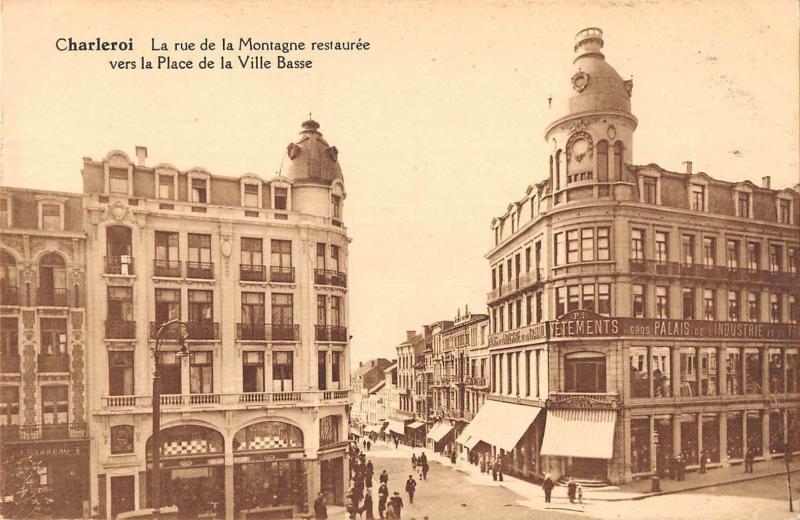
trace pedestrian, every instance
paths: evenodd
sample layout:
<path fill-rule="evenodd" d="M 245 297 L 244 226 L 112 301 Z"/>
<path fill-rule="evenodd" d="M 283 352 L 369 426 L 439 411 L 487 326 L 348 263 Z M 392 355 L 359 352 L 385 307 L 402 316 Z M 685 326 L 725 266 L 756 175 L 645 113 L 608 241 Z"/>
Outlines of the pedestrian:
<path fill-rule="evenodd" d="M 382 482 L 379 487 L 378 494 L 379 500 L 378 507 L 379 517 L 384 520 L 384 513 L 387 506 L 387 502 L 389 494 L 388 489 L 386 482 Z"/>
<path fill-rule="evenodd" d="M 708 460 L 708 455 L 705 449 L 702 449 L 700 455 L 700 470 L 699 470 L 701 474 L 705 474 L 706 472 L 706 467 Z"/>
<path fill-rule="evenodd" d="M 455 464 L 456 460 L 456 453 L 455 449 L 453 449 L 450 454 L 450 460 L 452 464 Z"/>
<path fill-rule="evenodd" d="M 398 437 L 394 437 L 394 443 L 396 451 L 398 449 L 399 441 Z"/>
<path fill-rule="evenodd" d="M 374 468 L 373 464 L 370 459 L 370 461 L 368 461 L 366 465 L 366 469 L 367 473 L 371 476 L 373 474 Z"/>
<path fill-rule="evenodd" d="M 427 462 L 428 461 L 424 461 L 422 468 L 422 478 L 423 480 L 427 480 L 427 475 L 429 470 L 429 466 Z"/>
<path fill-rule="evenodd" d="M 677 472 L 677 480 L 682 482 L 685 478 L 685 459 L 683 454 L 679 454 L 676 458 Z"/>
<path fill-rule="evenodd" d="M 326 502 L 325 498 L 324 493 L 320 492 L 317 497 L 314 503 L 314 507 L 315 519 L 328 519 L 327 512 Z"/>
<path fill-rule="evenodd" d="M 391 502 L 393 506 L 394 518 L 398 519 L 398 520 L 402 518 L 402 514 L 403 502 L 399 492 L 395 491 L 393 496 Z"/>
<path fill-rule="evenodd" d="M 374 520 L 373 507 L 372 496 L 370 491 L 365 496 L 363 505 L 360 510 L 365 520 Z"/>
<path fill-rule="evenodd" d="M 409 475 L 408 479 L 405 486 L 405 489 L 408 494 L 409 498 L 409 503 L 413 505 L 413 500 L 417 483 L 414 479 L 412 475 Z"/>
<path fill-rule="evenodd" d="M 754 453 L 751 447 L 746 453 L 744 458 L 745 472 L 747 473 L 753 473 Z"/>
<path fill-rule="evenodd" d="M 381 473 L 379 477 L 379 482 L 382 484 L 388 484 L 388 481 L 389 477 L 387 472 L 384 468 Z"/>
<path fill-rule="evenodd" d="M 498 467 L 495 460 L 494 464 L 491 460 L 489 463 L 494 481 L 497 481 Z"/>
<path fill-rule="evenodd" d="M 420 456 L 419 461 L 423 466 L 426 464 L 427 464 L 427 457 L 425 453 L 423 451 Z"/>
<path fill-rule="evenodd" d="M 494 466 L 496 473 L 497 471 L 498 480 L 502 482 L 503 480 L 503 467 L 502 460 L 500 456 L 498 456 L 495 461 Z"/>
<path fill-rule="evenodd" d="M 412 469 L 415 469 L 417 464 L 417 458 L 415 453 L 412 453 L 411 461 L 412 467 Z"/>
<path fill-rule="evenodd" d="M 583 504 L 583 490 L 582 485 L 578 482 L 577 489 L 577 497 L 579 504 Z"/>
<path fill-rule="evenodd" d="M 545 495 L 545 502 L 550 504 L 551 500 L 551 494 L 555 484 L 551 477 L 550 473 L 546 474 L 542 485 Z"/>
<path fill-rule="evenodd" d="M 576 497 L 577 485 L 574 479 L 571 476 L 568 481 L 567 487 L 569 502 L 574 504 Z"/>
<path fill-rule="evenodd" d="M 369 450 L 370 452 L 372 443 L 368 438 L 366 446 L 368 452 Z"/>

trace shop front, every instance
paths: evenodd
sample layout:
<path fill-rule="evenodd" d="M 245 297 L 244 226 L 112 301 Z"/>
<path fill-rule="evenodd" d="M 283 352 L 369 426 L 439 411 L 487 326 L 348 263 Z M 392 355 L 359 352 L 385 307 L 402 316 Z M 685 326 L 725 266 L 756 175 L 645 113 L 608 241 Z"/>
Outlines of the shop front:
<path fill-rule="evenodd" d="M 441 452 L 444 450 L 444 446 L 452 441 L 454 436 L 454 428 L 449 421 L 441 421 L 436 423 L 435 423 L 427 435 L 427 443 L 429 448 L 436 452 Z"/>
<path fill-rule="evenodd" d="M 426 423 L 421 421 L 413 421 L 406 425 L 406 435 L 405 437 L 408 444 L 413 447 L 421 447 L 425 446 Z"/>
<path fill-rule="evenodd" d="M 583 480 L 609 481 L 609 463 L 613 456 L 613 445 L 617 411 L 601 409 L 560 409 L 556 408 L 547 410 L 546 426 L 540 454 L 549 458 L 548 469 L 554 477 L 567 476 Z"/>

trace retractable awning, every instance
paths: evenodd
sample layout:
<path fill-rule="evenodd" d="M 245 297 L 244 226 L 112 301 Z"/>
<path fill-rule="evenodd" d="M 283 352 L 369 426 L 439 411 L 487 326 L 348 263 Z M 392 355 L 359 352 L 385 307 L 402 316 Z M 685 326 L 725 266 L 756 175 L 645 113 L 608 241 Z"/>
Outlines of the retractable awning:
<path fill-rule="evenodd" d="M 448 434 L 453 430 L 453 426 L 448 422 L 440 422 L 435 424 L 431 431 L 427 435 L 427 437 L 435 442 L 439 442 Z"/>
<path fill-rule="evenodd" d="M 544 438 L 540 451 L 541 455 L 604 459 L 611 459 L 613 455 L 613 443 L 616 418 L 616 410 L 566 410 L 548 410 Z"/>
<path fill-rule="evenodd" d="M 411 429 L 416 429 L 422 427 L 426 425 L 426 423 L 419 421 L 415 421 L 411 423 L 406 426 Z"/>
<path fill-rule="evenodd" d="M 507 403 L 491 400 L 487 400 L 473 419 L 465 428 L 455 441 L 471 449 L 478 443 L 482 441 L 507 451 L 513 450 L 516 445 L 536 418 L 542 409 L 540 407 Z"/>
<path fill-rule="evenodd" d="M 388 430 L 401 435 L 405 435 L 405 425 L 402 421 L 392 420 L 388 420 Z"/>
<path fill-rule="evenodd" d="M 366 433 L 378 433 L 380 432 L 382 427 L 379 425 L 375 425 L 371 424 L 366 426 L 363 431 Z"/>

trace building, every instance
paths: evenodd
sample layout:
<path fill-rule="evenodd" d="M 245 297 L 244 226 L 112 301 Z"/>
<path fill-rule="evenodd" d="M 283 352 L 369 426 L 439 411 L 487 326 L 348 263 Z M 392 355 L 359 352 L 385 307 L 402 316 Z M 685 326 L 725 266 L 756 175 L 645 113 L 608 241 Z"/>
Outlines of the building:
<path fill-rule="evenodd" d="M 0 450 L 4 462 L 14 455 L 25 456 L 31 455 L 42 462 L 41 483 L 49 486 L 63 516 L 81 517 L 88 502 L 89 478 L 89 432 L 87 428 L 87 385 L 86 360 L 89 347 L 87 332 L 86 242 L 80 194 L 3 187 L 0 193 Z M 9 465 L 2 471 L 14 471 Z"/>
<path fill-rule="evenodd" d="M 648 476 L 665 468 L 670 457 L 684 455 L 691 470 L 704 452 L 713 467 L 739 463 L 749 449 L 758 461 L 782 456 L 782 444 L 788 437 L 792 450 L 799 450 L 798 326 L 800 194 L 797 189 L 772 190 L 768 176 L 760 184 L 722 181 L 688 167 L 677 173 L 652 164 L 638 165 L 633 161 L 633 137 L 638 121 L 631 111 L 632 80 L 625 80 L 604 60 L 602 30 L 591 28 L 578 32 L 573 71 L 564 83 L 564 108 L 545 130 L 545 140 L 553 145 L 548 177 L 532 186 L 492 223 L 493 245 L 487 255 L 493 277 L 488 298 L 492 333 L 489 339 L 491 395 L 468 428 L 471 436 L 506 460 L 507 472 L 535 480 L 546 473 L 615 482 Z M 502 431 L 490 427 L 505 423 Z"/>
<path fill-rule="evenodd" d="M 353 402 L 351 414 L 351 422 L 360 424 L 364 427 L 377 424 L 378 408 L 378 402 L 380 398 L 376 394 L 385 383 L 385 377 L 384 370 L 393 363 L 383 358 L 379 358 L 359 363 L 359 367 L 351 374 L 351 387 L 353 398 Z"/>
<path fill-rule="evenodd" d="M 395 360 L 391 365 L 384 370 L 384 384 L 379 390 L 377 394 L 380 405 L 376 413 L 383 421 L 383 432 L 392 433 L 391 425 L 394 421 L 396 435 L 398 428 L 404 432 L 403 421 L 398 421 L 396 412 L 400 407 L 400 397 L 398 389 L 398 364 Z"/>
<path fill-rule="evenodd" d="M 418 373 L 424 373 L 425 367 L 425 351 L 430 347 L 431 341 L 430 328 L 425 326 L 421 335 L 412 330 L 406 332 L 406 340 L 396 347 L 397 355 L 397 388 L 399 399 L 399 405 L 390 415 L 388 429 L 394 436 L 399 436 L 403 443 L 414 446 L 425 446 L 427 389 L 421 394 L 418 385 Z"/>

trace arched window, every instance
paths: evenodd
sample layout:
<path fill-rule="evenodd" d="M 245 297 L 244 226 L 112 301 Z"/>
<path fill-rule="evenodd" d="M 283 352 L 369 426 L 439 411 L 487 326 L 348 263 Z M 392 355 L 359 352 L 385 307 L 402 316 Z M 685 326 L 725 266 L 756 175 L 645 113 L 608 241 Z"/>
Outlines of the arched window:
<path fill-rule="evenodd" d="M 617 180 L 624 180 L 623 169 L 624 146 L 621 141 L 617 141 L 614 145 L 614 170 L 616 175 Z"/>
<path fill-rule="evenodd" d="M 10 254 L 4 251 L 0 251 L 0 305 L 18 305 L 18 275 L 16 259 Z"/>
<path fill-rule="evenodd" d="M 67 306 L 67 286 L 65 262 L 61 256 L 56 253 L 47 253 L 39 260 L 39 286 L 37 302 L 39 306 Z"/>
<path fill-rule="evenodd" d="M 606 392 L 606 361 L 605 357 L 602 353 L 592 352 L 580 352 L 572 354 L 568 354 L 565 359 L 564 363 L 565 371 L 565 392 L 577 392 L 600 393 Z"/>
<path fill-rule="evenodd" d="M 609 166 L 608 159 L 608 141 L 602 140 L 597 143 L 597 160 L 598 182 L 608 182 L 608 170 Z"/>
<path fill-rule="evenodd" d="M 555 177 L 555 190 L 559 190 L 561 186 L 561 158 L 562 154 L 561 150 L 557 150 L 555 157 L 556 166 Z"/>
<path fill-rule="evenodd" d="M 291 424 L 278 421 L 264 421 L 243 428 L 234 435 L 233 448 L 234 452 L 247 451 L 257 451 L 281 449 L 298 449 L 303 448 L 303 433 L 301 429 Z"/>

